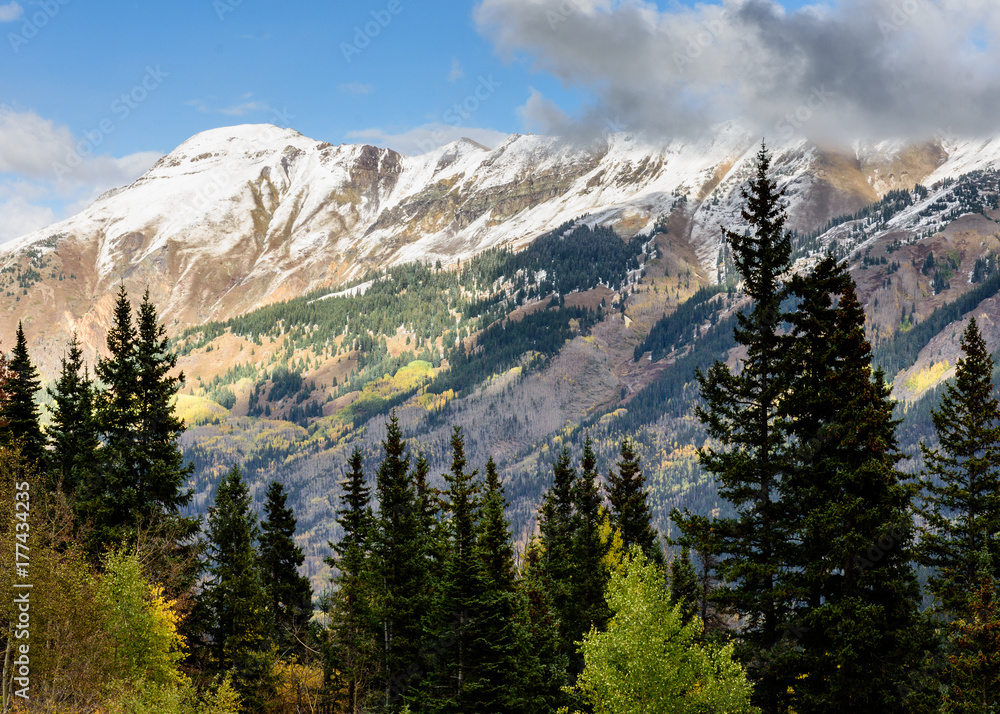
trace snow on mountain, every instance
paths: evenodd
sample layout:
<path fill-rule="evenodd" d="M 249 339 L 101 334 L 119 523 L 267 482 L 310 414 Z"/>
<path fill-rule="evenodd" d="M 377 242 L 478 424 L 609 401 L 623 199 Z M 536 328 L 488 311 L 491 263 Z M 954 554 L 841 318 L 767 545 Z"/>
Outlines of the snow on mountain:
<path fill-rule="evenodd" d="M 715 274 L 721 227 L 739 224 L 740 186 L 749 176 L 760 139 L 730 122 L 702 140 L 656 143 L 635 134 L 615 134 L 583 144 L 543 136 L 513 135 L 491 150 L 465 138 L 414 158 L 371 146 L 326 144 L 272 125 L 246 125 L 206 131 L 183 143 L 132 184 L 106 193 L 80 214 L 1 246 L 0 269 L 38 261 L 36 287 L 8 288 L 6 299 L 11 317 L 62 331 L 95 329 L 106 320 L 109 297 L 123 282 L 132 294 L 149 288 L 167 322 L 185 325 L 228 316 L 319 287 L 336 286 L 360 277 L 369 269 L 416 260 L 453 264 L 492 246 L 518 247 L 571 219 L 613 225 L 625 234 L 646 230 L 668 215 L 682 216 L 687 227 L 683 236 L 711 276 Z M 830 151 L 798 139 L 774 148 L 774 172 L 787 194 L 791 226 L 805 232 L 878 199 L 890 189 L 931 182 L 1000 163 L 1000 138 L 984 141 L 944 140 L 921 145 L 883 142 Z"/>

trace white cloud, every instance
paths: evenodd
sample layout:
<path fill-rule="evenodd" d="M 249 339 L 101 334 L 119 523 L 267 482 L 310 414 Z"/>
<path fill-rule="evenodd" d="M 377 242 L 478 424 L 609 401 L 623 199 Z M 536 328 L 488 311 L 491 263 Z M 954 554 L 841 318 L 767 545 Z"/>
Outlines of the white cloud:
<path fill-rule="evenodd" d="M 139 152 L 122 157 L 116 157 L 101 153 L 100 142 L 88 137 L 76 137 L 67 127 L 58 125 L 32 112 L 16 112 L 7 108 L 0 108 L 0 242 L 42 227 L 82 209 L 106 190 L 130 183 L 144 173 L 163 155 L 159 152 Z"/>
<path fill-rule="evenodd" d="M 456 58 L 452 58 L 451 67 L 448 77 L 449 82 L 453 83 L 464 77 L 465 73 L 458 59 Z"/>
<path fill-rule="evenodd" d="M 337 88 L 343 92 L 354 95 L 364 95 L 372 93 L 375 91 L 374 85 L 355 82 L 351 83 L 341 84 Z"/>
<path fill-rule="evenodd" d="M 422 154 L 462 138 L 468 138 L 489 148 L 494 147 L 506 138 L 508 134 L 490 129 L 455 126 L 437 122 L 433 122 L 405 131 L 395 133 L 379 128 L 373 128 L 347 133 L 347 138 L 367 143 L 390 148 L 402 154 L 412 156 Z"/>
<path fill-rule="evenodd" d="M 536 88 L 531 88 L 529 97 L 525 104 L 518 108 L 517 112 L 521 117 L 526 131 L 537 133 L 566 134 L 572 123 L 571 118 L 551 100 L 545 97 Z"/>
<path fill-rule="evenodd" d="M 240 96 L 238 102 L 227 106 L 217 107 L 218 98 L 210 95 L 207 99 L 194 99 L 183 102 L 187 106 L 191 106 L 201 113 L 212 114 L 221 114 L 227 116 L 243 116 L 256 112 L 274 112 L 273 108 L 266 103 L 251 99 L 254 93 L 249 92 Z"/>
<path fill-rule="evenodd" d="M 992 0 L 832 0 L 829 4 L 788 11 L 772 0 L 726 0 L 721 4 L 674 5 L 665 11 L 645 0 L 481 0 L 474 12 L 478 28 L 508 60 L 527 57 L 535 70 L 557 77 L 564 85 L 588 91 L 593 100 L 576 119 L 578 125 L 600 130 L 613 118 L 627 127 L 668 135 L 693 133 L 723 120 L 736 119 L 772 137 L 791 127 L 819 138 L 924 137 L 949 128 L 959 134 L 995 133 L 1000 127 L 1000 75 L 993 70 L 1000 61 L 1000 4 Z M 540 98 L 525 109 L 541 110 Z"/>
<path fill-rule="evenodd" d="M 0 243 L 16 238 L 41 228 L 52 223 L 56 220 L 56 214 L 50 207 L 33 203 L 27 197 L 17 194 L 0 198 Z"/>
<path fill-rule="evenodd" d="M 0 22 L 12 22 L 21 18 L 23 14 L 23 9 L 16 1 L 0 5 Z"/>

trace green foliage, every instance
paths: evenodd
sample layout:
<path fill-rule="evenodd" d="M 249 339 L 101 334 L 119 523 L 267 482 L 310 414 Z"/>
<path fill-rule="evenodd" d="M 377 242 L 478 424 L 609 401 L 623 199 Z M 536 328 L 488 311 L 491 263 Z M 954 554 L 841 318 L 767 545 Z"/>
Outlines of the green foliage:
<path fill-rule="evenodd" d="M 221 674 L 231 671 L 235 688 L 250 706 L 259 706 L 272 692 L 271 665 L 275 658 L 272 623 L 256 545 L 259 534 L 256 515 L 251 510 L 249 491 L 238 468 L 234 466 L 219 485 L 214 505 L 208 517 L 208 576 L 202 596 L 209 613 L 212 661 L 214 672 Z"/>
<path fill-rule="evenodd" d="M 22 326 L 19 322 L 15 344 L 8 363 L 8 371 L 2 389 L 6 397 L 0 404 L 0 444 L 7 446 L 17 444 L 24 458 L 34 465 L 41 465 L 46 456 L 44 448 L 45 442 L 39 423 L 39 409 L 35 399 L 41 386 L 38 371 L 30 359 Z"/>
<path fill-rule="evenodd" d="M 180 683 L 178 666 L 184 657 L 183 641 L 177 631 L 178 617 L 171 603 L 165 600 L 161 588 L 150 584 L 142 571 L 138 556 L 118 549 L 106 554 L 103 561 L 104 571 L 98 583 L 97 600 L 105 614 L 104 628 L 113 643 L 114 667 L 118 677 L 128 682 L 144 681 L 163 685 Z"/>
<path fill-rule="evenodd" d="M 262 523 L 259 550 L 264 586 L 269 602 L 269 608 L 277 644 L 285 657 L 290 652 L 303 653 L 308 621 L 312 614 L 312 590 L 308 579 L 298 572 L 305 560 L 302 550 L 295 542 L 296 520 L 291 508 L 286 505 L 287 493 L 279 482 L 271 482 L 265 498 L 265 517 Z"/>
<path fill-rule="evenodd" d="M 581 645 L 585 666 L 577 687 L 596 714 L 644 714 L 648 712 L 675 714 L 715 711 L 737 714 L 757 711 L 750 703 L 751 687 L 742 668 L 734 661 L 732 644 L 721 647 L 701 643 L 702 624 L 696 617 L 685 624 L 681 606 L 671 602 L 664 585 L 664 574 L 661 566 L 648 562 L 640 550 L 634 549 L 625 565 L 624 572 L 613 573 L 607 589 L 607 603 L 613 615 L 606 633 L 593 629 L 585 636 Z"/>
<path fill-rule="evenodd" d="M 969 598 L 978 581 L 979 559 L 982 552 L 989 553 L 992 563 L 1000 563 L 1000 409 L 992 381 L 993 362 L 973 317 L 960 340 L 964 356 L 958 362 L 955 381 L 947 385 L 937 408 L 931 414 L 940 447 L 932 449 L 921 444 L 926 471 L 922 479 L 924 498 L 919 510 L 927 524 L 920 541 L 919 561 L 934 570 L 928 584 L 937 601 L 937 608 L 953 618 L 967 617 Z M 1000 580 L 1000 568 L 992 576 Z"/>
<path fill-rule="evenodd" d="M 662 564 L 663 558 L 657 535 L 651 524 L 651 516 L 647 501 L 644 477 L 640 469 L 639 461 L 628 438 L 623 438 L 620 448 L 621 459 L 617 464 L 617 472 L 609 471 L 607 482 L 607 492 L 610 508 L 612 526 L 620 532 L 624 550 L 629 551 L 635 544 L 651 559 Z"/>
<path fill-rule="evenodd" d="M 49 477 L 54 485 L 58 484 L 67 494 L 75 495 L 83 483 L 99 472 L 98 453 L 100 446 L 97 423 L 94 412 L 96 396 L 96 389 L 83 362 L 80 344 L 74 332 L 67 355 L 62 358 L 60 373 L 55 385 L 48 390 L 55 404 L 50 407 L 51 419 L 47 434 L 52 449 L 49 459 L 50 470 Z"/>

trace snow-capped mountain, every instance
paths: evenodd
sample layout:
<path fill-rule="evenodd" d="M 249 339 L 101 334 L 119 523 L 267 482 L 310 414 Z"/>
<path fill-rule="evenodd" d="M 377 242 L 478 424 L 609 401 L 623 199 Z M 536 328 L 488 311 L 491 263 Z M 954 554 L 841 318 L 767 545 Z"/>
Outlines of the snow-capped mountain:
<path fill-rule="evenodd" d="M 495 245 L 518 247 L 567 221 L 585 216 L 588 222 L 614 225 L 623 235 L 646 230 L 671 213 L 685 216 L 684 240 L 709 274 L 715 276 L 721 226 L 739 222 L 740 186 L 748 176 L 760 139 L 730 123 L 701 141 L 656 143 L 631 134 L 614 134 L 584 145 L 544 136 L 514 135 L 492 150 L 465 139 L 413 158 L 373 146 L 325 144 L 271 125 L 245 125 L 203 132 L 185 142 L 132 184 L 106 193 L 82 213 L 0 247 L 0 289 L 11 323 L 23 318 L 28 333 L 41 348 L 40 361 L 50 368 L 69 331 L 80 331 L 85 342 L 99 343 L 114 291 L 121 282 L 136 296 L 147 286 L 169 325 L 188 325 L 239 314 L 263 304 L 359 278 L 370 268 L 417 260 L 452 264 Z M 917 145 L 887 142 L 834 151 L 801 140 L 773 148 L 775 170 L 787 192 L 792 227 L 807 232 L 835 216 L 870 204 L 891 189 L 934 181 L 1000 162 L 1000 138 L 987 141 L 938 141 Z"/>

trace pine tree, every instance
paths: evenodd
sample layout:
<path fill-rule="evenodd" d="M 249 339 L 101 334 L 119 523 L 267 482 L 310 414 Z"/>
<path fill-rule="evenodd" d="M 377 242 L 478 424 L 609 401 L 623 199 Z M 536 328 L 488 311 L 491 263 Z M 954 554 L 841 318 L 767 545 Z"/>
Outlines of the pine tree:
<path fill-rule="evenodd" d="M 995 570 L 990 554 L 984 550 L 981 554 L 976 583 L 972 585 L 963 618 L 953 624 L 955 635 L 953 651 L 948 660 L 950 666 L 948 672 L 949 686 L 944 703 L 944 711 L 977 714 L 995 713 L 1000 709 L 1000 585 L 994 576 Z"/>
<path fill-rule="evenodd" d="M 276 655 L 268 606 L 268 598 L 264 585 L 257 548 L 259 534 L 258 521 L 251 508 L 250 495 L 239 469 L 234 466 L 218 487 L 215 502 L 208 516 L 208 579 L 205 586 L 204 599 L 210 613 L 211 623 L 210 628 L 213 669 L 219 673 L 232 672 L 235 685 L 248 706 L 259 708 L 273 687 L 271 664 Z"/>
<path fill-rule="evenodd" d="M 374 601 L 376 586 L 372 557 L 372 544 L 375 525 L 370 503 L 370 492 L 365 483 L 362 454 L 356 446 L 349 460 L 349 471 L 342 485 L 341 508 L 335 513 L 343 534 L 336 545 L 331 544 L 337 558 L 326 558 L 327 564 L 337 569 L 330 629 L 330 660 L 327 667 L 329 677 L 335 670 L 339 675 L 338 689 L 346 687 L 346 711 L 350 714 L 362 714 L 377 675 L 379 649 L 376 638 L 377 624 Z"/>
<path fill-rule="evenodd" d="M 567 697 L 563 690 L 569 661 L 563 650 L 557 614 L 550 593 L 542 542 L 540 538 L 532 538 L 525 551 L 522 577 L 518 585 L 528 605 L 523 615 L 523 627 L 527 633 L 527 648 L 521 669 L 525 687 L 528 712 L 552 712 L 565 705 Z"/>
<path fill-rule="evenodd" d="M 621 459 L 617 464 L 618 471 L 609 471 L 608 478 L 607 493 L 610 504 L 613 525 L 621 531 L 624 548 L 627 553 L 633 545 L 638 545 L 648 557 L 661 564 L 663 559 L 656 532 L 651 525 L 651 514 L 648 506 L 644 477 L 640 469 L 638 458 L 629 439 L 624 437 L 620 446 Z"/>
<path fill-rule="evenodd" d="M 553 467 L 553 484 L 546 494 L 539 515 L 540 544 L 544 559 L 542 563 L 543 582 L 554 614 L 558 622 L 560 649 L 568 664 L 575 661 L 576 650 L 573 620 L 577 603 L 574 601 L 573 578 L 576 573 L 574 561 L 574 529 L 577 524 L 574 507 L 577 475 L 571 464 L 568 448 L 564 447 Z"/>
<path fill-rule="evenodd" d="M 51 420 L 47 433 L 52 449 L 50 459 L 52 479 L 59 483 L 67 494 L 76 495 L 80 487 L 99 471 L 98 461 L 100 445 L 97 425 L 94 412 L 96 395 L 96 389 L 83 362 L 82 351 L 75 331 L 67 354 L 62 357 L 59 377 L 54 386 L 47 390 L 54 403 L 50 408 Z"/>
<path fill-rule="evenodd" d="M 426 606 L 425 577 L 426 558 L 420 533 L 421 516 L 409 470 L 409 457 L 394 411 L 387 425 L 387 433 L 383 443 L 384 458 L 377 473 L 376 488 L 380 507 L 373 540 L 376 571 L 381 575 L 381 590 L 378 603 L 381 628 L 384 683 L 386 708 L 395 709 L 402 705 L 424 667 L 421 656 L 423 640 L 421 616 Z"/>
<path fill-rule="evenodd" d="M 450 472 L 444 475 L 448 486 L 443 495 L 447 527 L 447 558 L 440 587 L 441 596 L 432 625 L 432 648 L 438 651 L 436 671 L 427 684 L 423 709 L 430 711 L 463 712 L 468 710 L 467 687 L 482 689 L 480 666 L 482 652 L 473 647 L 475 629 L 485 615 L 483 568 L 476 550 L 476 543 L 480 487 L 476 482 L 477 470 L 467 472 L 461 427 L 455 426 L 451 439 L 452 463 Z"/>
<path fill-rule="evenodd" d="M 272 481 L 268 489 L 264 508 L 265 518 L 261 525 L 260 558 L 265 589 L 267 593 L 276 642 L 283 655 L 288 652 L 302 653 L 307 625 L 312 613 L 312 590 L 308 578 L 298 573 L 305 560 L 302 550 L 295 542 L 296 521 L 292 509 L 286 505 L 287 495 L 280 483 Z"/>
<path fill-rule="evenodd" d="M 184 488 L 186 478 L 193 470 L 192 464 L 184 465 L 178 441 L 184 426 L 174 412 L 173 402 L 182 378 L 168 375 L 176 362 L 176 356 L 168 352 L 164 328 L 159 323 L 147 292 L 138 313 L 138 327 L 133 321 L 131 305 L 123 285 L 117 298 L 107 339 L 109 356 L 98 360 L 96 372 L 104 388 L 99 393 L 96 412 L 101 431 L 103 469 L 99 477 L 90 479 L 85 486 L 85 507 L 94 523 L 98 545 L 128 537 L 142 528 L 150 528 L 178 544 L 190 539 L 198 529 L 197 520 L 180 516 L 179 511 L 191 501 L 191 491 Z"/>
<path fill-rule="evenodd" d="M 16 342 L 8 363 L 9 368 L 7 384 L 3 386 L 7 399 L 0 404 L 0 420 L 5 424 L 0 432 L 0 442 L 4 445 L 18 445 L 22 455 L 28 464 L 37 467 L 43 465 L 46 456 L 44 439 L 39 422 L 39 409 L 35 400 L 40 387 L 40 380 L 37 369 L 31 361 L 22 325 L 19 322 L 16 334 Z"/>
<path fill-rule="evenodd" d="M 184 429 L 183 421 L 176 415 L 173 401 L 184 380 L 183 373 L 174 377 L 170 373 L 176 366 L 177 356 L 169 351 L 165 328 L 159 321 L 147 288 L 139 308 L 135 346 L 137 419 L 135 426 L 137 447 L 133 469 L 139 492 L 145 501 L 152 501 L 153 507 L 152 520 L 160 516 L 162 512 L 173 514 L 190 502 L 193 493 L 185 488 L 186 479 L 194 470 L 193 464 L 185 464 L 178 440 Z"/>
<path fill-rule="evenodd" d="M 929 588 L 936 598 L 938 609 L 951 618 L 966 618 L 969 598 L 977 584 L 980 552 L 988 552 L 994 564 L 1000 564 L 1000 408 L 992 384 L 993 361 L 980 334 L 976 321 L 972 317 L 963 335 L 961 343 L 964 356 L 958 360 L 955 382 L 948 384 L 937 409 L 931 412 L 940 447 L 932 449 L 922 445 L 926 468 L 923 478 L 924 500 L 919 510 L 927 525 L 919 546 L 919 561 L 934 570 L 929 580 Z M 992 575 L 1000 582 L 999 567 Z"/>
<path fill-rule="evenodd" d="M 685 625 L 699 613 L 699 598 L 697 574 L 691 560 L 689 548 L 683 547 L 670 562 L 668 578 L 670 593 L 670 597 L 672 604 L 680 606 L 680 613 L 682 621 Z"/>
<path fill-rule="evenodd" d="M 593 627 L 603 631 L 610 615 L 605 598 L 605 590 L 608 580 L 608 573 L 603 563 L 609 547 L 601 538 L 601 512 L 600 493 L 597 481 L 596 461 L 591 440 L 587 437 L 585 442 L 580 474 L 575 483 L 574 503 L 575 517 L 572 547 L 572 562 L 575 573 L 570 584 L 575 605 L 570 612 L 572 619 L 565 623 L 566 636 L 576 643 Z M 569 671 L 574 676 L 582 672 L 583 662 L 582 656 L 574 650 Z"/>
<path fill-rule="evenodd" d="M 494 461 L 490 456 L 486 466 L 485 486 L 475 545 L 475 557 L 479 564 L 479 593 L 475 618 L 470 629 L 470 645 L 477 677 L 465 685 L 464 696 L 468 711 L 524 713 L 532 712 L 526 686 L 527 662 L 532 662 L 532 655 L 527 648 L 527 636 L 520 615 L 527 606 L 517 589 L 514 566 L 514 555 L 510 527 L 505 515 L 506 499 Z"/>
<path fill-rule="evenodd" d="M 720 481 L 719 493 L 735 507 L 736 517 L 714 521 L 709 532 L 696 528 L 700 522 L 687 513 L 672 514 L 687 544 L 717 554 L 720 573 L 727 585 L 715 594 L 721 603 L 744 620 L 740 652 L 746 658 L 750 679 L 755 682 L 754 702 L 767 714 L 784 711 L 794 675 L 782 670 L 773 650 L 781 650 L 788 612 L 787 597 L 782 591 L 784 533 L 776 497 L 784 469 L 786 432 L 779 414 L 780 401 L 789 386 L 783 370 L 787 339 L 781 332 L 782 275 L 790 266 L 791 244 L 781 192 L 769 177 L 771 158 L 763 145 L 757 156 L 756 173 L 742 193 L 745 204 L 741 214 L 749 226 L 748 232 L 723 231 L 752 306 L 749 313 L 740 313 L 734 333 L 737 342 L 748 349 L 740 372 L 734 374 L 720 361 L 699 377 L 704 404 L 697 412 L 708 433 L 722 448 L 704 448 L 700 453 L 701 464 Z"/>
<path fill-rule="evenodd" d="M 780 483 L 782 511 L 787 534 L 784 555 L 789 571 L 783 578 L 793 603 L 785 654 L 788 670 L 800 672 L 793 690 L 795 712 L 910 711 L 896 686 L 901 674 L 917 666 L 925 644 L 917 612 L 919 591 L 911 563 L 912 529 L 910 511 L 912 491 L 894 465 L 902 458 L 897 449 L 893 405 L 883 374 L 871 368 L 871 348 L 865 336 L 865 315 L 846 269 L 829 256 L 809 275 L 792 278 L 788 292 L 799 301 L 799 309 L 789 317 L 794 341 L 788 360 L 792 383 L 782 410 L 797 449 L 789 456 L 790 467 Z"/>

